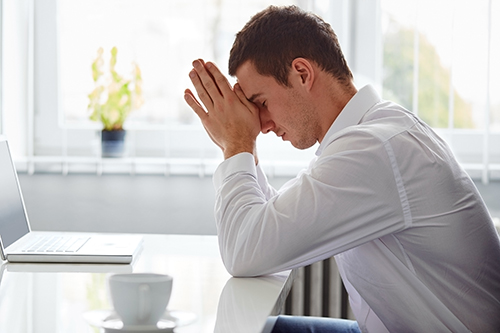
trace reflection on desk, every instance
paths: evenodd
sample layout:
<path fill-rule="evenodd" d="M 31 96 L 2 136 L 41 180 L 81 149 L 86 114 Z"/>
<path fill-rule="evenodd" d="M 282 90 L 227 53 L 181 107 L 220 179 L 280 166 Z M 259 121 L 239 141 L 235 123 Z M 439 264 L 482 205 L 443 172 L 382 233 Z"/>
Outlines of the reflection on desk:
<path fill-rule="evenodd" d="M 136 272 L 150 272 L 173 275 L 174 279 L 173 291 L 168 309 L 194 313 L 198 319 L 193 324 L 176 329 L 176 333 L 205 332 L 261 332 L 268 316 L 278 313 L 292 284 L 293 274 L 286 272 L 275 275 L 256 278 L 232 278 L 225 269 L 220 258 L 216 236 L 144 235 L 144 248 L 141 254 L 131 265 L 37 264 L 12 264 L 4 262 L 0 268 L 0 332 L 20 333 L 71 332 L 99 332 L 99 330 L 88 325 L 82 316 L 86 311 L 112 309 L 108 291 L 107 280 L 113 273 Z"/>
<path fill-rule="evenodd" d="M 290 276 L 291 272 L 286 272 L 269 276 L 253 278 L 230 278 L 227 282 L 222 292 L 218 306 L 217 317 L 215 328 L 215 332 L 237 332 L 241 333 L 250 332 L 255 332 L 253 326 L 257 323 L 263 330 L 265 322 L 268 316 L 274 316 L 279 314 L 292 284 L 293 276 Z M 274 308 L 263 307 L 263 304 L 274 305 Z"/>

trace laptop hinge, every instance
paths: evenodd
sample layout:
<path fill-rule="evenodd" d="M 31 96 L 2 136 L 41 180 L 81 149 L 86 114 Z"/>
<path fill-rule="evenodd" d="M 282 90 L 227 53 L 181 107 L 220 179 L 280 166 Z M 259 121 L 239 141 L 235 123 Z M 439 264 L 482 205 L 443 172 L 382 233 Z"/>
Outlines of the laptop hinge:
<path fill-rule="evenodd" d="M 5 261 L 6 259 L 7 261 L 7 258 L 5 254 L 3 243 L 1 236 L 0 234 L 0 255 L 1 259 Z"/>

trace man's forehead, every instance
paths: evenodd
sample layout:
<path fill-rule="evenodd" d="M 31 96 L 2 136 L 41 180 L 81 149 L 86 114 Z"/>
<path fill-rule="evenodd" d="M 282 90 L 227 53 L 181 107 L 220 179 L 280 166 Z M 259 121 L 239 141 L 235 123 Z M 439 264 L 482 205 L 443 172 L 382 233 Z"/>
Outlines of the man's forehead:
<path fill-rule="evenodd" d="M 250 89 L 253 84 L 252 83 L 256 78 L 257 72 L 254 66 L 250 61 L 247 61 L 240 65 L 235 74 L 237 81 L 245 94 L 247 98 L 251 95 Z"/>
<path fill-rule="evenodd" d="M 263 94 L 263 85 L 268 77 L 262 75 L 258 73 L 255 67 L 251 61 L 246 61 L 236 71 L 235 75 L 240 86 L 245 95 L 248 100 L 252 101 L 259 97 L 259 96 Z"/>
<path fill-rule="evenodd" d="M 235 75 L 236 77 L 249 75 L 250 74 L 258 74 L 255 66 L 252 61 L 248 60 L 247 60 L 241 64 L 237 69 Z"/>

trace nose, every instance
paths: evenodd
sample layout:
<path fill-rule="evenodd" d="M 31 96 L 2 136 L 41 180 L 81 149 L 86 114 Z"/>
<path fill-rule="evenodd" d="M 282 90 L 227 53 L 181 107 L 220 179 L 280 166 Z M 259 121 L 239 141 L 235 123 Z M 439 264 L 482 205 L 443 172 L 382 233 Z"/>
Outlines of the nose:
<path fill-rule="evenodd" d="M 275 124 L 273 120 L 271 119 L 269 111 L 265 108 L 261 108 L 259 113 L 261 125 L 261 131 L 263 134 L 267 134 L 275 128 Z"/>

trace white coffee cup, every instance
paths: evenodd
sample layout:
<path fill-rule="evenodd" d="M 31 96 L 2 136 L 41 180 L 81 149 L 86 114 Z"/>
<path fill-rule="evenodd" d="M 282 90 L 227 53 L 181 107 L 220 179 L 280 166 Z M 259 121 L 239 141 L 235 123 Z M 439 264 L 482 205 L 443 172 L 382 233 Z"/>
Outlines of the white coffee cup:
<path fill-rule="evenodd" d="M 167 275 L 148 273 L 133 273 L 129 274 L 118 274 L 112 275 L 109 279 L 109 285 L 112 302 L 115 310 L 122 320 L 124 327 L 129 326 L 147 326 L 156 325 L 165 311 L 169 301 L 172 289 L 173 278 Z"/>

